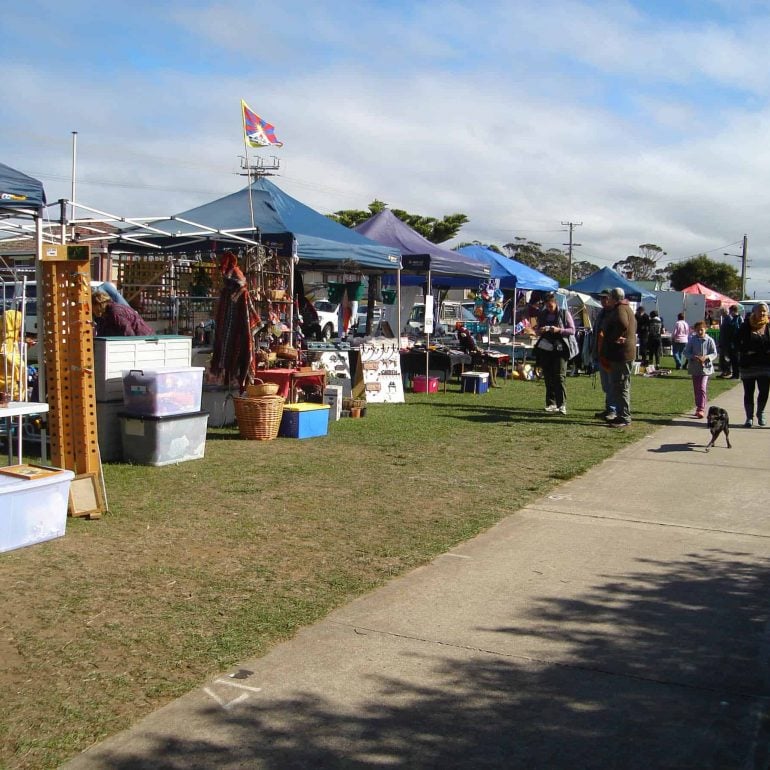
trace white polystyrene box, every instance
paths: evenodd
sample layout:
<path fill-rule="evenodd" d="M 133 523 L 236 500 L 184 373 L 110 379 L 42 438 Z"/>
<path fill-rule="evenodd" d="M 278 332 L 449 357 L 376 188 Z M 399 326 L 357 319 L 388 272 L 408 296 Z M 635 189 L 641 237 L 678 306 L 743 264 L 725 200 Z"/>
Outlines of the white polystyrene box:
<path fill-rule="evenodd" d="M 124 371 L 136 368 L 143 369 L 154 369 L 167 367 L 190 366 L 192 357 L 192 337 L 177 335 L 160 335 L 149 337 L 97 337 L 94 341 L 94 364 L 96 395 L 97 401 L 110 401 L 123 399 L 123 385 L 122 376 Z"/>
<path fill-rule="evenodd" d="M 329 405 L 330 409 L 330 420 L 335 421 L 339 420 L 341 416 L 343 393 L 343 387 L 340 385 L 327 385 L 324 390 L 323 395 L 323 403 Z"/>
<path fill-rule="evenodd" d="M 0 474 L 0 552 L 7 551 L 64 536 L 66 524 L 70 484 L 75 475 L 72 471 L 62 470 L 54 475 L 39 479 L 22 479 Z"/>

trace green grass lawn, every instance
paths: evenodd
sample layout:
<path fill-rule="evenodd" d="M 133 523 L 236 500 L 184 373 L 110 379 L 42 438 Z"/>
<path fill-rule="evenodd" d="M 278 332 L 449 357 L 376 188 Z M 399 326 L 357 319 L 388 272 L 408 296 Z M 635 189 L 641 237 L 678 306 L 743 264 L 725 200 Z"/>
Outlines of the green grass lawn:
<path fill-rule="evenodd" d="M 502 386 L 482 395 L 465 394 L 453 383 L 446 394 L 408 394 L 404 405 L 369 405 L 365 419 L 333 422 L 327 437 L 306 440 L 242 441 L 234 429 L 209 430 L 205 459 L 161 468 L 111 464 L 104 468 L 110 512 L 98 521 L 69 519 L 65 538 L 0 555 L 0 650 L 4 699 L 0 711 L 0 766 L 11 768 L 50 768 L 199 684 L 202 680 L 247 657 L 260 654 L 342 604 L 472 536 L 680 414 L 692 411 L 692 387 L 684 371 L 665 378 L 634 377 L 632 387 L 633 425 L 625 431 L 612 431 L 592 415 L 604 405 L 597 379 L 585 375 L 567 379 L 569 415 L 545 415 L 543 383 L 499 380 Z M 712 397 L 735 383 L 712 378 Z"/>

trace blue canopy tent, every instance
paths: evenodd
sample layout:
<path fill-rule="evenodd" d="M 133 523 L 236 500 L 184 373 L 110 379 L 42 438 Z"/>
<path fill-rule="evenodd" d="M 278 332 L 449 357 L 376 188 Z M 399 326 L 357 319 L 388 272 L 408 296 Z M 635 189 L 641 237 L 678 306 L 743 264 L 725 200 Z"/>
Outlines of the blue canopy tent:
<path fill-rule="evenodd" d="M 209 240 L 224 242 L 230 236 L 254 237 L 255 228 L 263 239 L 268 240 L 268 236 L 291 236 L 295 240 L 298 259 L 310 268 L 316 266 L 328 269 L 330 263 L 355 263 L 357 269 L 384 270 L 397 270 L 400 266 L 400 258 L 397 250 L 375 242 L 332 220 L 288 195 L 267 179 L 261 177 L 249 186 L 237 192 L 167 218 L 148 222 L 153 231 L 148 233 L 145 228 L 128 228 L 121 232 L 134 238 L 131 249 L 136 249 L 136 239 L 171 250 L 176 250 Z"/>
<path fill-rule="evenodd" d="M 37 216 L 46 204 L 45 193 L 41 182 L 0 162 L 0 217 L 30 217 Z"/>
<path fill-rule="evenodd" d="M 604 267 L 583 279 L 568 286 L 568 290 L 597 296 L 600 292 L 618 287 L 624 290 L 626 298 L 633 302 L 648 301 L 655 301 L 655 295 L 629 280 L 611 268 Z"/>
<path fill-rule="evenodd" d="M 459 248 L 456 252 L 487 262 L 490 266 L 490 277 L 499 280 L 501 288 L 506 289 L 541 290 L 550 290 L 555 291 L 559 288 L 557 281 L 534 269 L 515 260 L 506 257 L 485 246 L 477 245 L 470 245 Z"/>

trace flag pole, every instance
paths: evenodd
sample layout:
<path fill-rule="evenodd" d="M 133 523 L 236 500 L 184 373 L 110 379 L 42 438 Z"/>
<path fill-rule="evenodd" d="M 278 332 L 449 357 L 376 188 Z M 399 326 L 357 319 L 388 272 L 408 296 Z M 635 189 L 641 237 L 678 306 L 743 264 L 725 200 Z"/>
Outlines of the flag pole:
<path fill-rule="evenodd" d="M 250 163 L 246 130 L 245 113 L 245 102 L 241 100 L 242 110 L 242 126 L 245 154 L 246 166 L 248 182 L 248 197 L 251 223 L 253 231 L 256 230 L 253 205 L 252 192 L 252 171 Z"/>

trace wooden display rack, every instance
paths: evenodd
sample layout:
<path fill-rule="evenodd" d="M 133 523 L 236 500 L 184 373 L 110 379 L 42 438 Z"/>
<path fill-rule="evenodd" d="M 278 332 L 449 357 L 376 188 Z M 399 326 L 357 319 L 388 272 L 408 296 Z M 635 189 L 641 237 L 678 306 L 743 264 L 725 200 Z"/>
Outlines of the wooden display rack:
<path fill-rule="evenodd" d="M 94 353 L 92 323 L 89 260 L 61 259 L 45 255 L 41 259 L 45 365 L 52 461 L 54 465 L 73 471 L 76 475 L 70 487 L 69 515 L 98 518 L 107 510 L 97 437 L 96 404 L 94 377 Z"/>

